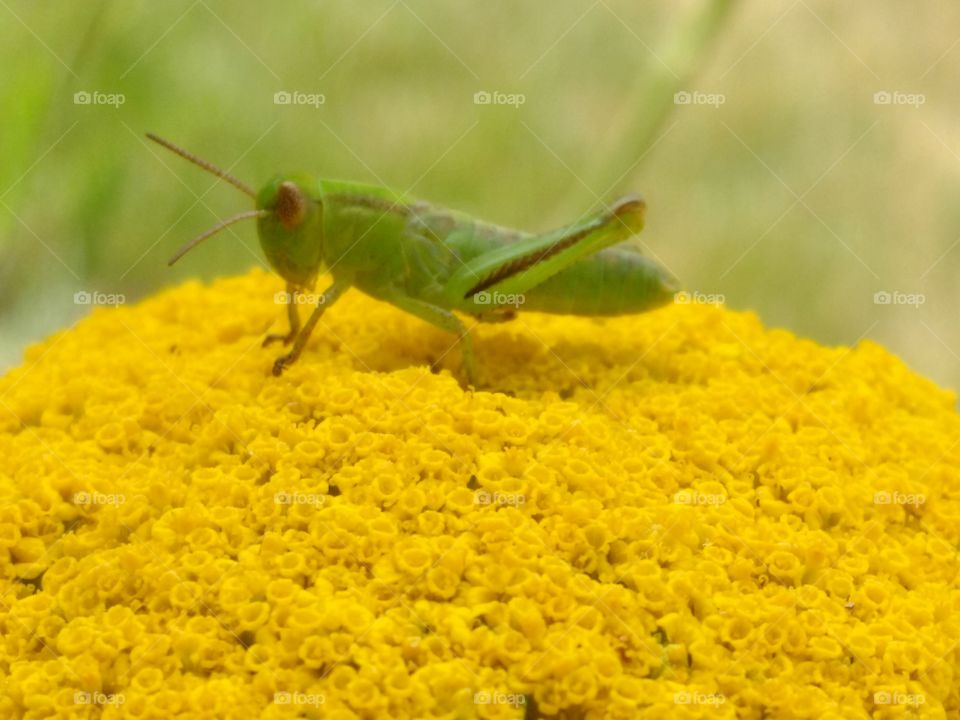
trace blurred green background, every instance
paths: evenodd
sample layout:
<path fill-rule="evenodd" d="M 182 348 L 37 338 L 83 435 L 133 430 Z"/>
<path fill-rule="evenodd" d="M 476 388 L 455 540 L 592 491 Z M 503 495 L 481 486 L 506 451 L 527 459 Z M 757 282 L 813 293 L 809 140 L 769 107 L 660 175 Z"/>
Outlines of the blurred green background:
<path fill-rule="evenodd" d="M 89 313 L 76 292 L 121 293 L 129 303 L 187 277 L 232 274 L 262 261 L 253 224 L 237 225 L 170 270 L 164 262 L 180 244 L 226 216 L 249 208 L 248 198 L 142 139 L 147 130 L 169 138 L 256 185 L 285 168 L 385 184 L 502 224 L 538 231 L 567 222 L 624 192 L 640 191 L 650 203 L 649 222 L 641 241 L 694 292 L 723 295 L 728 307 L 756 310 L 765 322 L 832 345 L 876 339 L 943 386 L 960 387 L 960 326 L 955 322 L 960 264 L 960 94 L 960 3 L 837 3 L 826 0 L 761 0 L 727 3 L 590 1 L 450 3 L 437 0 L 373 0 L 362 3 L 231 3 L 224 0 L 54 3 L 0 0 L 0 369 L 19 363 L 25 346 Z M 476 104 L 477 92 L 523 94 L 523 104 Z M 276 104 L 275 92 L 323 95 L 323 104 Z M 715 12 L 713 41 L 701 43 L 693 29 Z M 672 102 L 676 90 L 691 93 L 688 105 Z"/>

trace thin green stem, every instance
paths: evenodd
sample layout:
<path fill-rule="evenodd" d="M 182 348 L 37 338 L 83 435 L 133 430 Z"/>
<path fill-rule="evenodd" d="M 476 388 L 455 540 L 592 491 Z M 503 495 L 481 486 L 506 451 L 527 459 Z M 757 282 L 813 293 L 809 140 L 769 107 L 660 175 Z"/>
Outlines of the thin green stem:
<path fill-rule="evenodd" d="M 614 152 L 602 155 L 595 167 L 585 169 L 583 176 L 592 187 L 598 187 L 604 182 L 610 183 L 618 171 L 622 171 L 622 158 L 628 158 L 632 164 L 644 156 L 659 139 L 669 117 L 675 109 L 674 94 L 691 88 L 691 84 L 704 63 L 708 48 L 721 32 L 738 0 L 706 0 L 702 9 L 687 20 L 685 26 L 675 33 L 667 46 L 656 51 L 659 60 L 652 65 L 652 71 L 641 76 L 633 93 L 634 103 L 632 110 L 635 120 L 628 124 L 629 131 L 621 146 Z"/>

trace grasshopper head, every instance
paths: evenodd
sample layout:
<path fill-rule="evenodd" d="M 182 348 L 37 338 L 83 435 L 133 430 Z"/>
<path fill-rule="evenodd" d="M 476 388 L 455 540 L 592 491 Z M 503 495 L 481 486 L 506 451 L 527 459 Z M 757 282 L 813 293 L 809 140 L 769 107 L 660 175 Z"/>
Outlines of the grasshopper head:
<path fill-rule="evenodd" d="M 311 286 L 322 267 L 323 229 L 322 225 L 323 207 L 316 181 L 305 175 L 276 176 L 262 188 L 256 197 L 256 207 L 261 213 L 258 220 L 258 229 L 261 246 L 272 268 L 289 282 L 306 287 Z"/>
<path fill-rule="evenodd" d="M 276 177 L 256 193 L 246 184 L 226 171 L 174 144 L 152 133 L 147 133 L 148 138 L 206 171 L 228 182 L 255 201 L 256 209 L 239 213 L 221 222 L 184 245 L 167 263 L 171 265 L 197 245 L 235 223 L 256 218 L 261 245 L 272 268 L 289 282 L 302 287 L 310 287 L 323 266 L 322 250 L 323 246 L 322 203 L 319 183 L 303 173 Z"/>

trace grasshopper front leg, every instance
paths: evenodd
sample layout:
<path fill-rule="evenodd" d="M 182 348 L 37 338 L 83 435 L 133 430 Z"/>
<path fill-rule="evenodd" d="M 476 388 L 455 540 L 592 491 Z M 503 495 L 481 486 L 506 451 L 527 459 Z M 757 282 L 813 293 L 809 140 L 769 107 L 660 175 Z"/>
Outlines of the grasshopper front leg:
<path fill-rule="evenodd" d="M 266 347 L 274 342 L 281 341 L 285 345 L 291 343 L 297 336 L 300 330 L 300 318 L 296 300 L 298 292 L 300 288 L 296 285 L 288 282 L 286 286 L 286 291 L 288 307 L 289 332 L 285 334 L 269 334 L 263 339 L 262 347 Z"/>
<path fill-rule="evenodd" d="M 272 374 L 279 377 L 285 368 L 292 364 L 297 360 L 317 323 L 325 311 L 350 285 L 343 283 L 334 282 L 318 299 L 317 305 L 306 322 L 296 335 L 293 346 L 290 352 L 277 358 L 273 366 Z"/>

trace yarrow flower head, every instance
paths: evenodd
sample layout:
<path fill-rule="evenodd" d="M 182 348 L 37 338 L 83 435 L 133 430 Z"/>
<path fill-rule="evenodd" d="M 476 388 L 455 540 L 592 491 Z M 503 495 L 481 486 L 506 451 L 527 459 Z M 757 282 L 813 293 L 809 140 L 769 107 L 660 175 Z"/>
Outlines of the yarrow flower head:
<path fill-rule="evenodd" d="M 87 319 L 27 350 L 24 364 L 0 380 L 0 718 L 369 718 L 960 717 L 960 595 L 957 548 L 960 541 L 960 426 L 955 397 L 912 372 L 876 343 L 830 349 L 763 326 L 754 315 L 711 304 L 679 303 L 648 314 L 603 320 L 521 313 L 512 323 L 477 327 L 480 387 L 463 390 L 449 336 L 364 296 L 350 292 L 323 319 L 300 361 L 278 379 L 269 372 L 274 350 L 259 347 L 276 314 L 280 281 L 258 270 L 206 286 L 192 281 L 135 305 L 96 307 Z"/>

